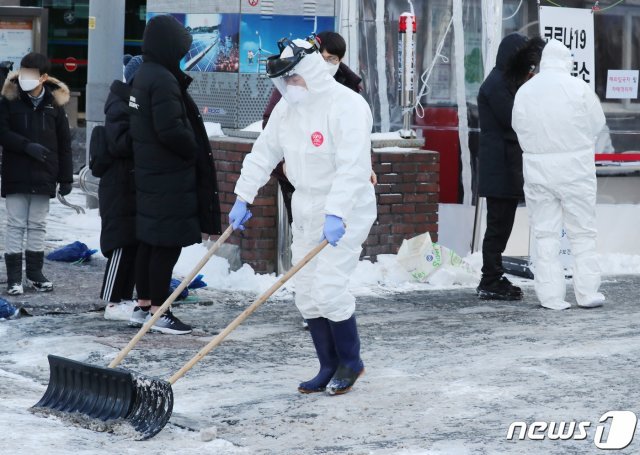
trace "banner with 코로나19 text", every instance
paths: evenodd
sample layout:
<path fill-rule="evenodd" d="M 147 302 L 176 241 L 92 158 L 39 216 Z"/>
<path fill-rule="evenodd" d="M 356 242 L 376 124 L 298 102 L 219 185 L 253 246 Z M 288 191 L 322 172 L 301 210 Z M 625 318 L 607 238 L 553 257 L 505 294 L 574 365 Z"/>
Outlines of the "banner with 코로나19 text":
<path fill-rule="evenodd" d="M 589 9 L 541 6 L 539 15 L 541 36 L 544 40 L 555 39 L 561 42 L 571 50 L 574 61 L 572 75 L 581 78 L 595 90 L 594 25 L 593 12 Z"/>

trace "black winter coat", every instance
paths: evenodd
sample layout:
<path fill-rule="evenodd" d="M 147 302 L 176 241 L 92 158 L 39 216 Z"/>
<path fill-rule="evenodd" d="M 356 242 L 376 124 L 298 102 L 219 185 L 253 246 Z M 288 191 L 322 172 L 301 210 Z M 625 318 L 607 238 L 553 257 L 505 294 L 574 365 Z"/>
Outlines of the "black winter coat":
<path fill-rule="evenodd" d="M 479 196 L 501 198 L 524 198 L 523 187 L 522 150 L 518 142 L 517 136 L 511 125 L 512 112 L 515 95 L 518 88 L 524 82 L 532 64 L 537 63 L 519 54 L 530 54 L 529 41 L 525 36 L 515 33 L 505 36 L 499 46 L 495 66 L 480 87 L 478 98 L 479 120 L 481 130 L 479 152 Z"/>
<path fill-rule="evenodd" d="M 207 135 L 196 105 L 186 91 L 192 79 L 179 70 L 180 59 L 189 49 L 192 37 L 172 16 L 162 16 L 152 17 L 145 30 L 143 40 L 143 53 L 144 63 L 139 67 L 133 82 L 129 106 L 131 115 L 131 135 L 133 142 L 136 189 L 136 231 L 138 239 L 150 245 L 173 247 L 182 247 L 201 242 L 201 232 L 220 234 L 220 216 L 214 165 Z"/>
<path fill-rule="evenodd" d="M 105 126 L 108 143 L 108 152 L 112 159 L 112 163 L 102 176 L 99 183 L 99 208 L 102 226 L 100 240 L 101 251 L 105 254 L 116 249 L 137 244 L 135 229 L 135 220 L 136 216 L 133 150 L 130 129 L 129 110 L 128 106 L 130 91 L 130 86 L 117 80 L 112 83 L 109 95 L 105 104 Z"/>
<path fill-rule="evenodd" d="M 18 85 L 18 73 L 14 72 L 8 76 L 2 89 L 3 98 L 0 102 L 0 144 L 3 148 L 2 159 L 2 173 L 1 194 L 3 198 L 10 194 L 32 194 L 47 195 L 51 198 L 55 197 L 57 183 L 73 183 L 73 173 L 71 139 L 67 116 L 63 106 L 68 103 L 71 93 L 65 84 L 52 77 L 44 84 L 45 94 L 39 105 L 35 109 L 28 95 Z M 51 150 L 43 164 L 25 153 L 25 147 L 32 142 L 36 142 Z"/>

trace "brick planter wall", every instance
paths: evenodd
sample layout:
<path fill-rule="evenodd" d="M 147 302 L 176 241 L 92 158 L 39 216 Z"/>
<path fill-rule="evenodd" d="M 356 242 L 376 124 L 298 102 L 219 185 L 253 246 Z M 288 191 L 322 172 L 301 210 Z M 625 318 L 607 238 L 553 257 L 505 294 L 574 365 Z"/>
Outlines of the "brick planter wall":
<path fill-rule="evenodd" d="M 403 240 L 428 231 L 433 241 L 437 241 L 438 223 L 439 175 L 439 154 L 435 152 L 411 149 L 409 153 L 387 152 L 379 152 L 374 149 L 372 156 L 373 168 L 379 178 L 376 187 L 378 217 L 364 246 L 363 256 L 373 259 L 379 254 L 396 254 Z"/>
<path fill-rule="evenodd" d="M 253 217 L 249 224 L 249 228 L 241 234 L 236 232 L 228 239 L 228 243 L 240 245 L 240 258 L 243 263 L 248 263 L 258 272 L 275 272 L 277 263 L 277 191 L 279 191 L 276 180 L 272 178 L 259 192 L 251 207 Z M 222 216 L 223 231 L 227 228 L 228 215 L 236 198 L 234 191 L 235 185 L 239 177 L 244 158 L 251 150 L 253 140 L 237 138 L 227 138 L 211 142 L 217 173 L 218 185 Z"/>
<path fill-rule="evenodd" d="M 364 246 L 363 256 L 375 260 L 378 254 L 395 254 L 403 240 L 428 231 L 433 240 L 437 242 L 438 222 L 439 174 L 439 156 L 436 152 L 410 149 L 405 153 L 381 151 L 372 152 L 373 167 L 378 177 L 376 192 L 378 203 L 378 217 Z M 258 272 L 276 272 L 277 261 L 277 182 L 272 178 L 260 191 L 251 208 L 253 216 L 248 229 L 242 235 L 234 233 L 228 242 L 239 246 L 241 261 L 249 264 Z M 254 140 L 229 137 L 211 141 L 217 172 L 223 224 L 223 231 L 227 226 L 228 214 L 236 198 L 233 192 L 245 155 L 250 152 Z"/>

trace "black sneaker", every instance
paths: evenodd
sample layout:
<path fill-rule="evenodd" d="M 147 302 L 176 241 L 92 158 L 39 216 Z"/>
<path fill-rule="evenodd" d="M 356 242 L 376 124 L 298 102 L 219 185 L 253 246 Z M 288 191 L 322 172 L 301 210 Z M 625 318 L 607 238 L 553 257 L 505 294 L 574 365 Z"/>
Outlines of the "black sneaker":
<path fill-rule="evenodd" d="M 483 300 L 502 300 L 506 301 L 521 300 L 523 296 L 521 289 L 511 284 L 507 278 L 503 277 L 501 279 L 488 283 L 481 283 L 476 289 L 478 297 Z"/>
<path fill-rule="evenodd" d="M 520 287 L 513 285 L 504 275 L 500 280 L 505 288 L 506 288 L 511 295 L 523 295 L 522 289 Z"/>
<path fill-rule="evenodd" d="M 143 326 L 149 314 L 149 307 L 143 308 L 139 306 L 135 306 L 133 310 L 132 314 L 129 320 L 129 326 L 138 328 Z"/>
<path fill-rule="evenodd" d="M 168 309 L 156 322 L 152 327 L 151 330 L 163 333 L 180 335 L 192 333 L 192 327 L 188 325 L 183 323 Z M 148 319 L 149 319 L 153 316 L 149 312 Z"/>

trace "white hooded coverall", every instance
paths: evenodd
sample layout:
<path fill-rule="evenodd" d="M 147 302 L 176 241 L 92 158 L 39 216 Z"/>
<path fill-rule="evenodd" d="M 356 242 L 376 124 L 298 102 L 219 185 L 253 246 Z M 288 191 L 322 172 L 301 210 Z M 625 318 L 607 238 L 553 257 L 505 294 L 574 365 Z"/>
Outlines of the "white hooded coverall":
<path fill-rule="evenodd" d="M 296 264 L 312 249 L 319 244 L 322 238 L 325 215 L 334 215 L 342 218 L 346 226 L 345 234 L 335 247 L 329 245 L 313 260 L 295 275 L 296 305 L 305 319 L 323 317 L 337 322 L 349 319 L 355 310 L 355 299 L 348 289 L 349 281 L 357 266 L 364 242 L 376 217 L 376 202 L 374 188 L 370 181 L 371 169 L 371 140 L 372 116 L 369 106 L 360 95 L 338 83 L 328 74 L 323 58 L 317 52 L 305 56 L 291 71 L 304 77 L 309 93 L 306 99 L 294 104 L 288 102 L 285 95 L 276 106 L 266 127 L 254 144 L 251 152 L 244 160 L 241 175 L 235 187 L 235 193 L 251 204 L 258 191 L 268 180 L 273 169 L 284 158 L 287 165 L 287 175 L 295 189 L 292 200 L 293 222 L 292 261 Z"/>
<path fill-rule="evenodd" d="M 597 96 L 586 82 L 570 75 L 573 63 L 570 50 L 557 40 L 550 40 L 543 50 L 539 73 L 522 86 L 516 94 L 512 116 L 512 125 L 523 151 L 524 192 L 532 231 L 535 241 L 535 291 L 542 305 L 563 303 L 566 293 L 563 267 L 559 259 L 561 229 L 564 224 L 570 243 L 575 263 L 573 273 L 574 290 L 578 304 L 584 307 L 604 297 L 597 292 L 600 284 L 600 270 L 596 255 L 597 232 L 596 227 L 596 177 L 594 157 L 596 138 L 605 125 L 605 117 Z"/>

